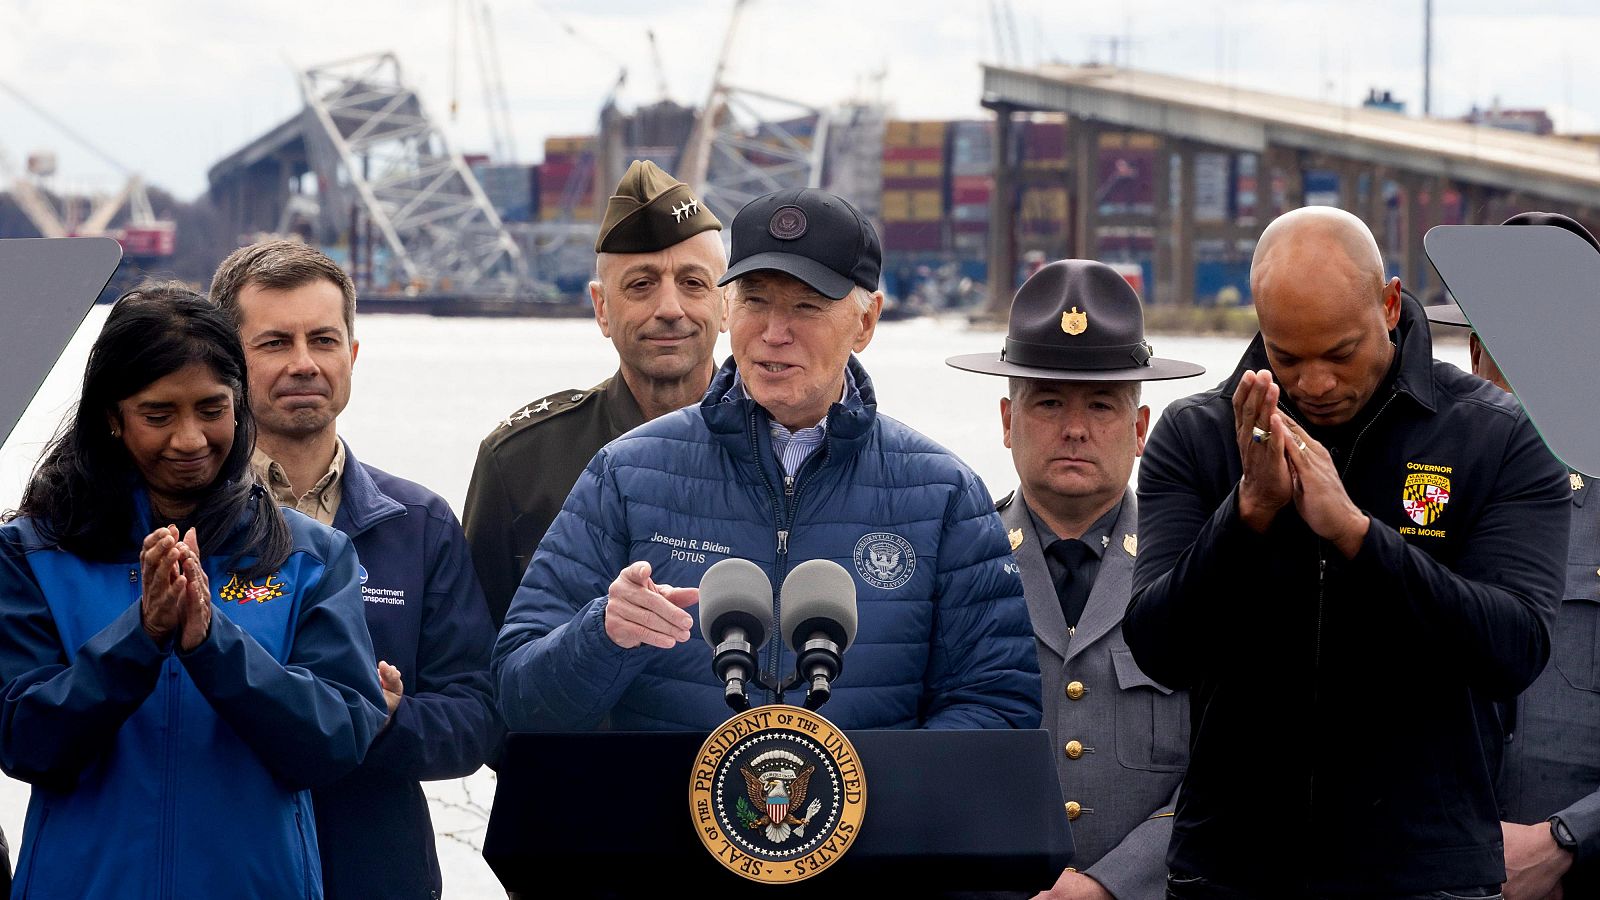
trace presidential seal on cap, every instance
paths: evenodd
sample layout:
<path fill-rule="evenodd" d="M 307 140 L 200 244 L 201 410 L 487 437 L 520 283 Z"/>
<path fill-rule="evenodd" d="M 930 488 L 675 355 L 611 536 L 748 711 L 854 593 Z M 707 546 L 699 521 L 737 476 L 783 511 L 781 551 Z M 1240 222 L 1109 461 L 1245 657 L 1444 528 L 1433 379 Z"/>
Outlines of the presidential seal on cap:
<path fill-rule="evenodd" d="M 755 199 L 742 208 L 733 220 L 730 265 L 719 286 L 758 271 L 777 271 L 799 279 L 822 296 L 835 300 L 845 298 L 856 285 L 873 292 L 878 289 L 882 256 L 881 244 L 871 223 L 849 201 L 825 191 L 809 188 L 777 191 Z"/>
<path fill-rule="evenodd" d="M 665 249 L 703 231 L 722 229 L 722 223 L 693 195 L 689 186 L 677 180 L 649 160 L 634 160 L 619 183 L 615 193 L 609 198 L 595 247 L 595 252 L 618 253 L 649 253 Z"/>
<path fill-rule="evenodd" d="M 1000 354 L 969 354 L 946 359 L 951 367 L 985 374 L 1058 381 L 1151 381 L 1190 377 L 1204 373 L 1204 366 L 1184 361 L 1157 358 L 1145 338 L 1141 300 L 1130 284 L 1114 268 L 1096 261 L 1070 259 L 1047 264 L 1026 281 L 1016 293 L 1010 312 L 1007 338 Z"/>

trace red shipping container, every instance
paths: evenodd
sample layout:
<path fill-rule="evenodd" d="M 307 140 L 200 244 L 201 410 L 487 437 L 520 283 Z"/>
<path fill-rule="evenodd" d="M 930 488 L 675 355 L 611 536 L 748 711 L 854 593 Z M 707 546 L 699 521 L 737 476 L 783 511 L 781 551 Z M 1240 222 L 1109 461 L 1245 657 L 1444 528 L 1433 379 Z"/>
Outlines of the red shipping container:
<path fill-rule="evenodd" d="M 992 180 L 984 177 L 965 176 L 954 179 L 952 186 L 950 203 L 954 206 L 977 204 L 987 204 L 992 196 L 993 190 Z"/>
<path fill-rule="evenodd" d="M 884 146 L 882 159 L 886 161 L 943 161 L 943 147 L 904 147 Z"/>
<path fill-rule="evenodd" d="M 934 251 L 943 249 L 944 228 L 941 222 L 916 223 L 906 222 L 892 222 L 884 224 L 883 246 L 886 251 L 929 250 Z"/>
<path fill-rule="evenodd" d="M 882 190 L 887 192 L 892 191 L 944 191 L 944 179 L 939 177 L 902 177 L 883 177 L 882 182 Z"/>
<path fill-rule="evenodd" d="M 1024 141 L 1024 160 L 1060 160 L 1067 158 L 1067 136 L 1065 123 L 1029 123 L 1026 129 Z"/>

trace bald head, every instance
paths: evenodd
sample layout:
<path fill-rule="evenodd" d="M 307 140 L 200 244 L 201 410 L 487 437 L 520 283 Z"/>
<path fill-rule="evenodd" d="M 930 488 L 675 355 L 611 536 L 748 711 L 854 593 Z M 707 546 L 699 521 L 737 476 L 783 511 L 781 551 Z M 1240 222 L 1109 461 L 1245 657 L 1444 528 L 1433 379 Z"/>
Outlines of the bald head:
<path fill-rule="evenodd" d="M 1270 223 L 1261 236 L 1252 261 L 1251 286 L 1265 348 L 1275 376 L 1290 399 L 1311 423 L 1327 426 L 1341 424 L 1355 416 L 1381 383 L 1393 356 L 1388 334 L 1398 323 L 1401 308 L 1399 279 L 1385 280 L 1381 255 L 1369 228 L 1354 215 L 1332 207 L 1306 207 L 1289 212 Z"/>
<path fill-rule="evenodd" d="M 1377 301 L 1384 284 L 1383 262 L 1376 242 L 1366 224 L 1350 213 L 1334 207 L 1310 206 L 1290 211 L 1272 221 L 1263 232 L 1256 246 L 1251 265 L 1251 288 L 1259 307 L 1264 294 L 1270 304 L 1278 278 L 1303 279 L 1313 274 L 1332 281 L 1368 299 Z"/>

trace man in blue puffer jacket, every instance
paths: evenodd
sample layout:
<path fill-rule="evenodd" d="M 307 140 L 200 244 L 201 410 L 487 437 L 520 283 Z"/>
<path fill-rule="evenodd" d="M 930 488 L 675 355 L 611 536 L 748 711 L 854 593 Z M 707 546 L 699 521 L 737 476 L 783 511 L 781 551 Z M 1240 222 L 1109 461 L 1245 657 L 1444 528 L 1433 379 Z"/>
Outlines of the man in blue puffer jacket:
<path fill-rule="evenodd" d="M 1038 669 L 1022 588 L 1003 528 L 981 480 L 948 451 L 901 423 L 877 414 L 873 383 L 852 355 L 869 345 L 881 308 L 879 243 L 870 223 L 842 198 L 810 189 L 769 194 L 746 206 L 733 221 L 729 322 L 734 356 L 718 373 L 702 403 L 656 419 L 614 441 L 595 455 L 543 540 L 513 600 L 492 661 L 502 713 L 512 730 L 708 730 L 729 715 L 707 645 L 695 637 L 697 588 L 705 569 L 726 557 L 749 559 L 767 571 L 775 587 L 773 634 L 757 653 L 767 683 L 780 683 L 796 663 L 782 641 L 782 581 L 793 566 L 810 559 L 831 559 L 851 571 L 856 583 L 860 626 L 825 713 L 841 728 L 1036 728 L 1041 720 Z"/>

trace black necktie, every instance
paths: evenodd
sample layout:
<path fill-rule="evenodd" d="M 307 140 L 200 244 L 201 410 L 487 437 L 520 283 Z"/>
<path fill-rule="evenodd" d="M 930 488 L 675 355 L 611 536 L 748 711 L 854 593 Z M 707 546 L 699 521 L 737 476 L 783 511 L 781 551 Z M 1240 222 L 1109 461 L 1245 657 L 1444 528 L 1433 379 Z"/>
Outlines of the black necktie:
<path fill-rule="evenodd" d="M 1091 550 L 1083 541 L 1075 539 L 1058 539 L 1048 546 L 1047 551 L 1060 565 L 1062 572 L 1055 580 L 1056 593 L 1069 628 L 1075 628 L 1085 608 L 1092 584 L 1082 573 L 1083 564 L 1091 556 Z"/>

